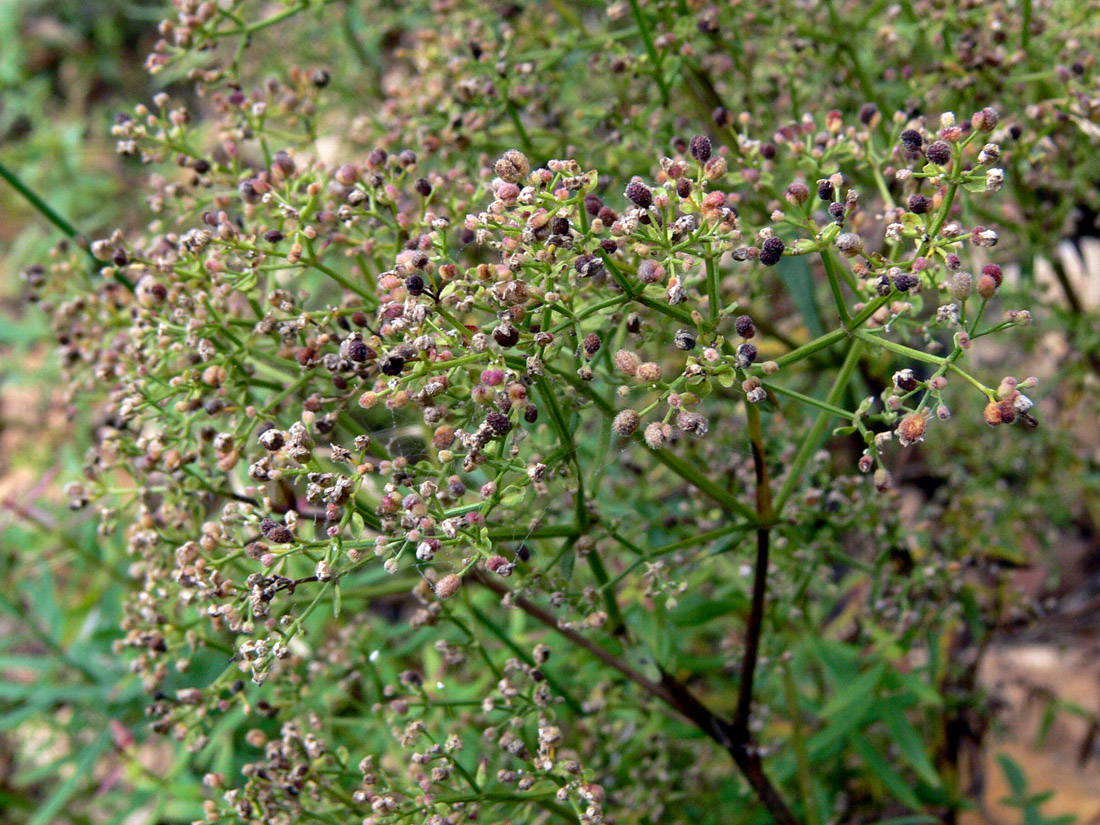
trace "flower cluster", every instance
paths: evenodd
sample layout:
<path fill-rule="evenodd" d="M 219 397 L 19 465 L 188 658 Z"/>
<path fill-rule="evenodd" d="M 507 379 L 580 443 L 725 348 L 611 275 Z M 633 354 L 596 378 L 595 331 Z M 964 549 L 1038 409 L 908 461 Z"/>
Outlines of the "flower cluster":
<path fill-rule="evenodd" d="M 892 471 L 902 451 L 969 421 L 1037 427 L 1031 379 L 994 375 L 969 361 L 987 337 L 1022 331 L 1033 319 L 1011 286 L 996 203 L 1002 188 L 1020 186 L 1021 132 L 1042 129 L 1039 113 L 1001 111 L 980 99 L 932 118 L 863 101 L 785 117 L 708 107 L 702 117 L 677 112 L 667 89 L 679 72 L 718 98 L 712 77 L 733 69 L 758 82 L 737 50 L 705 50 L 737 27 L 698 3 L 690 27 L 653 22 L 634 0 L 609 7 L 606 50 L 573 32 L 554 38 L 518 9 L 493 22 L 459 4 L 431 4 L 442 24 L 402 32 L 379 111 L 331 108 L 327 97 L 348 80 L 335 71 L 291 67 L 277 77 L 249 79 L 241 55 L 252 38 L 318 3 L 299 3 L 250 21 L 251 3 L 180 2 L 147 65 L 160 73 L 239 37 L 236 56 L 189 69 L 201 101 L 195 109 L 167 92 L 115 120 L 118 153 L 153 165 L 145 231 L 118 231 L 90 243 L 95 269 L 71 246 L 29 281 L 52 320 L 73 403 L 95 403 L 100 417 L 82 479 L 67 488 L 74 508 L 98 507 L 103 533 L 122 533 L 134 582 L 119 643 L 150 696 L 151 727 L 202 751 L 231 710 L 259 720 L 244 741 L 259 752 L 237 776 L 209 774 L 208 821 L 469 822 L 500 806 L 593 824 L 615 811 L 660 811 L 662 780 L 687 793 L 723 772 L 690 765 L 708 745 L 678 742 L 673 720 L 636 730 L 617 709 L 670 707 L 731 753 L 752 791 L 780 822 L 790 815 L 759 766 L 775 733 L 771 704 L 752 709 L 757 661 L 777 680 L 790 670 L 758 657 L 770 548 L 806 539 L 784 563 L 773 597 L 791 602 L 789 634 L 807 635 L 837 592 L 812 590 L 796 566 L 822 564 L 811 529 L 818 512 L 861 514 L 836 529 L 837 541 L 876 516 L 892 538 Z M 622 88 L 613 113 L 565 124 L 544 73 L 576 50 L 591 56 L 599 88 Z M 900 638 L 935 622 L 907 605 L 956 593 L 960 583 L 931 572 L 914 582 L 884 578 L 881 617 Z M 731 723 L 688 690 L 738 672 L 741 696 Z M 227 669 L 210 684 L 173 687 L 199 655 L 219 652 Z M 750 617 L 745 631 L 686 630 L 683 645 L 668 634 L 735 610 Z M 550 643 L 607 666 L 578 676 L 550 661 Z M 651 75 L 667 107 L 642 111 L 635 75 Z M 756 564 L 726 570 L 724 553 L 756 541 Z M 844 443 L 834 483 L 819 451 L 829 435 Z M 651 142 L 647 118 L 678 131 L 664 149 Z M 796 73 L 781 84 L 789 99 L 808 81 Z M 637 49 L 617 38 L 629 14 Z M 801 724 L 792 682 L 785 713 Z"/>

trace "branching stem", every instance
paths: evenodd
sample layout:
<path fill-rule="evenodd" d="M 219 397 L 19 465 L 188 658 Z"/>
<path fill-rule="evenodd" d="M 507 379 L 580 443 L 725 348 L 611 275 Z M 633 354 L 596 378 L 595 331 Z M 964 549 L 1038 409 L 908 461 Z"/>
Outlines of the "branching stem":
<path fill-rule="evenodd" d="M 87 252 L 94 269 L 98 271 L 101 265 L 88 248 L 87 240 L 78 232 L 76 228 L 44 201 L 36 192 L 27 185 L 12 171 L 0 162 L 0 176 L 31 204 L 34 208 L 55 226 Z M 126 276 L 116 270 L 113 278 L 130 291 L 134 292 L 134 285 Z"/>

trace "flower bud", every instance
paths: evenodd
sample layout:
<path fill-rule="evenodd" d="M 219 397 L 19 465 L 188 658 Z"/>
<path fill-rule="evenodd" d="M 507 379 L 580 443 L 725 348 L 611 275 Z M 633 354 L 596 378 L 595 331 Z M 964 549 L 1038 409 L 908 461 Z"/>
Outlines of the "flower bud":
<path fill-rule="evenodd" d="M 523 183 L 530 173 L 530 164 L 526 156 L 520 151 L 513 149 L 505 152 L 496 162 L 494 168 L 496 175 L 506 182 L 518 184 Z"/>
<path fill-rule="evenodd" d="M 920 133 L 914 129 L 906 129 L 900 134 L 899 139 L 904 148 L 910 151 L 919 151 L 923 144 L 923 139 Z"/>
<path fill-rule="evenodd" d="M 343 164 L 337 170 L 333 178 L 342 186 L 352 186 L 359 181 L 359 171 L 356 166 L 349 164 Z"/>
<path fill-rule="evenodd" d="M 896 432 L 900 442 L 903 447 L 923 440 L 926 429 L 926 419 L 922 413 L 917 412 L 904 417 L 897 427 Z"/>
<path fill-rule="evenodd" d="M 434 589 L 435 594 L 439 599 L 444 600 L 453 596 L 458 590 L 462 584 L 462 580 L 457 574 L 447 574 L 436 583 Z"/>
<path fill-rule="evenodd" d="M 644 184 L 639 181 L 635 180 L 629 183 L 625 190 L 625 196 L 638 206 L 644 209 L 648 209 L 653 204 L 653 195 L 651 190 Z"/>
<path fill-rule="evenodd" d="M 785 249 L 785 245 L 781 238 L 773 236 L 766 239 L 762 245 L 759 257 L 760 263 L 766 266 L 774 266 L 779 262 Z"/>
<path fill-rule="evenodd" d="M 620 349 L 613 355 L 613 361 L 617 370 L 624 375 L 631 376 L 635 375 L 641 363 L 639 356 L 631 350 Z"/>
<path fill-rule="evenodd" d="M 925 195 L 918 193 L 914 193 L 908 200 L 908 205 L 909 211 L 915 214 L 923 214 L 927 213 L 930 206 L 930 201 Z"/>
<path fill-rule="evenodd" d="M 640 418 L 637 412 L 631 409 L 625 409 L 618 413 L 613 420 L 612 425 L 614 432 L 619 435 L 626 437 L 632 435 L 638 428 L 640 424 Z"/>
<path fill-rule="evenodd" d="M 650 448 L 655 450 L 660 448 L 669 440 L 671 433 L 669 425 L 658 422 L 653 422 L 646 427 L 644 434 L 644 438 L 646 443 Z"/>
<path fill-rule="evenodd" d="M 287 178 L 293 175 L 296 170 L 296 165 L 291 155 L 285 151 L 278 151 L 274 157 L 271 169 L 273 175 L 277 177 Z"/>
<path fill-rule="evenodd" d="M 788 185 L 785 196 L 786 200 L 793 205 L 801 206 L 808 201 L 810 194 L 809 190 L 806 184 L 800 181 L 796 181 Z"/>
<path fill-rule="evenodd" d="M 846 257 L 854 257 L 862 253 L 864 245 L 863 239 L 856 233 L 847 232 L 840 235 L 836 238 L 835 244 L 838 250 Z"/>
<path fill-rule="evenodd" d="M 663 282 L 666 274 L 664 267 L 660 265 L 657 261 L 651 259 L 647 259 L 642 261 L 638 268 L 638 279 L 644 284 L 654 284 Z"/>
<path fill-rule="evenodd" d="M 971 274 L 964 272 L 957 272 L 950 280 L 948 284 L 949 292 L 954 299 L 960 301 L 965 301 L 970 297 L 973 287 L 973 280 Z"/>
<path fill-rule="evenodd" d="M 989 133 L 995 129 L 998 123 L 999 117 L 997 111 L 989 107 L 986 107 L 975 113 L 971 118 L 971 124 L 973 128 L 980 132 Z"/>
<path fill-rule="evenodd" d="M 701 163 L 705 163 L 710 159 L 712 151 L 712 145 L 710 139 L 704 135 L 694 135 L 689 144 L 689 151 L 692 157 Z"/>
<path fill-rule="evenodd" d="M 684 329 L 680 329 L 675 334 L 674 343 L 677 348 L 684 351 L 690 351 L 694 349 L 697 343 L 695 335 L 691 331 Z"/>
<path fill-rule="evenodd" d="M 979 277 L 977 287 L 977 292 L 982 298 L 987 300 L 992 298 L 996 293 L 999 284 L 995 278 L 984 272 Z"/>
<path fill-rule="evenodd" d="M 936 141 L 930 145 L 926 151 L 926 156 L 929 161 L 940 166 L 944 166 L 950 162 L 952 154 L 951 147 L 946 141 Z"/>
<path fill-rule="evenodd" d="M 704 166 L 704 174 L 707 179 L 712 181 L 717 180 L 725 175 L 728 170 L 728 165 L 726 160 L 722 155 L 718 155 L 711 158 Z"/>

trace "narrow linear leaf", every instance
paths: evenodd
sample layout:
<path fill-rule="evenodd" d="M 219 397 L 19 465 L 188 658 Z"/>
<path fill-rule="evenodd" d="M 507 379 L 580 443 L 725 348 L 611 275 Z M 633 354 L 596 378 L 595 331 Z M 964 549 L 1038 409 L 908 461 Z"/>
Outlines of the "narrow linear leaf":
<path fill-rule="evenodd" d="M 81 783 L 86 781 L 98 759 L 109 747 L 111 742 L 110 731 L 105 727 L 93 743 L 82 752 L 77 759 L 75 769 L 71 776 L 63 782 L 37 811 L 34 817 L 29 821 L 28 825 L 48 825 L 56 820 L 57 814 L 60 813 L 71 797 L 81 790 Z"/>
<path fill-rule="evenodd" d="M 849 737 L 853 747 L 860 756 L 873 776 L 878 779 L 888 793 L 899 802 L 914 810 L 920 808 L 921 804 L 911 787 L 897 772 L 892 769 L 882 756 L 866 738 L 858 734 L 854 734 Z"/>
<path fill-rule="evenodd" d="M 885 713 L 881 720 L 889 732 L 891 737 L 906 761 L 923 781 L 934 787 L 940 787 L 941 781 L 918 733 L 906 718 L 901 708 L 895 707 L 892 712 Z"/>

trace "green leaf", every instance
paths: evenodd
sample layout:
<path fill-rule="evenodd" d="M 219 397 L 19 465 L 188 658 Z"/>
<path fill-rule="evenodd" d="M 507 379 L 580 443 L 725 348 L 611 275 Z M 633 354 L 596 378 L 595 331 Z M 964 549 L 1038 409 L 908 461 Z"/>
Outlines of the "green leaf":
<path fill-rule="evenodd" d="M 808 640 L 808 644 L 815 656 L 834 682 L 845 683 L 856 677 L 860 668 L 860 659 L 858 650 L 850 645 L 824 638 L 819 637 Z"/>
<path fill-rule="evenodd" d="M 821 718 L 830 719 L 838 717 L 848 717 L 856 714 L 859 709 L 868 707 L 873 703 L 876 690 L 885 671 L 885 663 L 881 662 L 852 680 L 842 689 L 832 696 L 820 713 Z"/>
<path fill-rule="evenodd" d="M 1058 708 L 1054 701 L 1048 701 L 1042 713 L 1036 737 L 1036 747 L 1041 748 L 1045 747 L 1050 730 L 1056 717 Z"/>
<path fill-rule="evenodd" d="M 568 581 L 572 578 L 576 560 L 576 551 L 574 545 L 574 540 L 570 539 L 562 551 L 559 564 L 561 573 L 564 579 Z"/>
<path fill-rule="evenodd" d="M 81 783 L 87 781 L 98 759 L 107 750 L 111 743 L 110 730 L 105 727 L 95 741 L 81 752 L 77 760 L 74 772 L 63 782 L 37 811 L 34 817 L 29 821 L 28 825 L 47 825 L 54 821 L 71 797 L 81 790 Z"/>
<path fill-rule="evenodd" d="M 884 713 L 881 719 L 905 760 L 923 781 L 934 787 L 940 787 L 941 781 L 919 735 L 904 715 L 904 710 L 896 705 L 889 706 L 889 712 Z"/>
<path fill-rule="evenodd" d="M 903 674 L 896 671 L 889 674 L 890 689 L 904 689 L 914 699 L 923 704 L 934 707 L 942 707 L 944 703 L 943 696 L 932 686 L 915 674 Z"/>
<path fill-rule="evenodd" d="M 529 488 L 512 485 L 504 490 L 500 499 L 500 506 L 506 508 L 513 508 L 521 505 L 527 494 Z"/>
<path fill-rule="evenodd" d="M 919 809 L 922 805 L 910 786 L 900 775 L 896 773 L 875 749 L 868 740 L 857 734 L 853 734 L 850 738 L 854 748 L 863 760 L 869 770 L 881 783 L 890 795 L 903 804 L 913 809 Z"/>
<path fill-rule="evenodd" d="M 702 625 L 723 616 L 746 609 L 748 602 L 743 594 L 732 593 L 728 597 L 717 599 L 703 599 L 685 600 L 669 613 L 671 624 L 677 627 L 688 627 Z"/>
<path fill-rule="evenodd" d="M 813 337 L 820 337 L 825 331 L 815 297 L 813 281 L 808 261 L 806 256 L 782 257 L 776 268 L 795 305 Z"/>
<path fill-rule="evenodd" d="M 902 215 L 901 222 L 905 232 L 910 236 L 918 236 L 923 233 L 925 226 L 923 219 L 914 213 L 907 212 Z"/>
<path fill-rule="evenodd" d="M 1013 793 L 1017 796 L 1023 796 L 1027 791 L 1028 782 L 1026 776 L 1021 768 L 1012 758 L 1007 755 L 1002 753 L 997 755 L 997 760 L 1008 784 Z"/>
<path fill-rule="evenodd" d="M 11 711 L 0 715 L 0 731 L 13 730 L 20 725 L 44 709 L 44 705 L 40 703 L 28 702 L 19 706 L 15 709 Z"/>

